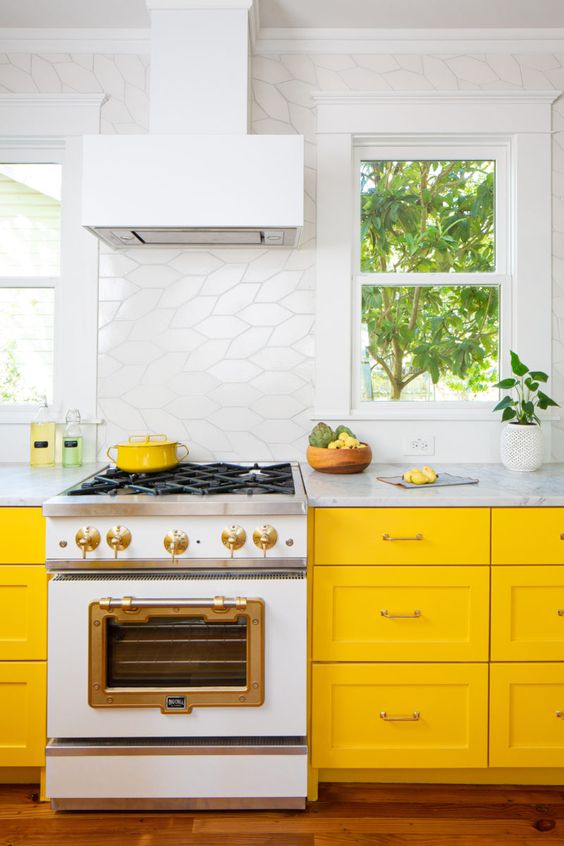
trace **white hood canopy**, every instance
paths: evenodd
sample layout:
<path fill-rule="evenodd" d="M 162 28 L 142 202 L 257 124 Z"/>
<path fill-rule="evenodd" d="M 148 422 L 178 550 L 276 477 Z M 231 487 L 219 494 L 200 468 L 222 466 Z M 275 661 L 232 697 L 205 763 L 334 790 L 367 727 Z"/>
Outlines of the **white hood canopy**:
<path fill-rule="evenodd" d="M 84 137 L 82 224 L 113 247 L 150 246 L 296 246 L 303 221 L 303 137 L 295 135 L 247 135 L 249 107 L 249 77 L 248 12 L 253 0 L 146 0 L 151 16 L 151 42 L 150 133 L 145 135 L 101 135 Z"/>

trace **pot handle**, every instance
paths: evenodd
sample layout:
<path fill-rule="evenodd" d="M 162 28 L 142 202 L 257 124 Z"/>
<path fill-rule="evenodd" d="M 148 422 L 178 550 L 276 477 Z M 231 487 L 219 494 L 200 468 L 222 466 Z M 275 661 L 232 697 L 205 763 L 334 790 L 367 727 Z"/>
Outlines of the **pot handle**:
<path fill-rule="evenodd" d="M 117 445 L 113 445 L 108 448 L 106 454 L 109 459 L 115 463 L 117 462 L 117 459 L 115 458 L 110 454 L 112 449 L 117 449 Z"/>
<path fill-rule="evenodd" d="M 134 443 L 138 442 L 141 443 L 148 443 L 154 440 L 160 440 L 167 441 L 167 435 L 163 434 L 149 434 L 147 435 L 132 435 L 128 437 L 128 443 Z"/>
<path fill-rule="evenodd" d="M 188 456 L 189 452 L 189 451 L 188 447 L 184 444 L 180 443 L 178 444 L 177 445 L 177 450 L 179 449 L 178 448 L 182 448 L 186 451 L 184 455 L 179 458 L 178 457 L 178 452 L 177 455 L 178 460 L 181 461 Z"/>

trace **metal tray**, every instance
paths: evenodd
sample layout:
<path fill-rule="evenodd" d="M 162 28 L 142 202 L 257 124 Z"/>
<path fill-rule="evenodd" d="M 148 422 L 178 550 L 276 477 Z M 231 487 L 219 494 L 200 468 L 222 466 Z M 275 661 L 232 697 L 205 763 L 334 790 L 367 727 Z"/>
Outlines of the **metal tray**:
<path fill-rule="evenodd" d="M 478 484 L 479 480 L 468 477 L 457 476 L 447 473 L 439 473 L 436 481 L 432 483 L 422 484 L 419 485 L 404 481 L 402 475 L 387 477 L 377 477 L 377 480 L 390 484 L 404 488 L 411 488 L 420 489 L 433 488 L 441 486 L 452 486 L 461 485 Z"/>

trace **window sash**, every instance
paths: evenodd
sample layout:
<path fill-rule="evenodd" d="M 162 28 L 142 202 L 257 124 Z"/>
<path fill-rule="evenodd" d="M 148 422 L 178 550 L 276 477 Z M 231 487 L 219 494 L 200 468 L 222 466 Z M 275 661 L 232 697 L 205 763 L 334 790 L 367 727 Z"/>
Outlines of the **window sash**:
<path fill-rule="evenodd" d="M 353 149 L 353 207 L 352 254 L 353 270 L 352 279 L 351 386 L 350 409 L 354 416 L 368 419 L 409 417 L 415 413 L 421 417 L 447 417 L 449 411 L 459 414 L 462 409 L 479 414 L 490 413 L 495 403 L 481 400 L 443 401 L 376 400 L 369 402 L 360 400 L 361 338 L 361 287 L 368 284 L 383 287 L 418 286 L 498 285 L 500 289 L 500 304 L 499 363 L 501 373 L 509 369 L 509 350 L 511 346 L 511 282 L 509 245 L 510 203 L 508 176 L 509 145 L 507 141 L 496 144 L 478 138 L 473 144 L 452 142 L 427 144 L 420 139 L 398 139 L 398 143 L 391 145 L 389 140 L 379 143 L 373 139 L 356 139 Z M 412 273 L 374 272 L 361 272 L 361 239 L 360 166 L 364 160 L 476 160 L 480 159 L 495 161 L 496 175 L 495 208 L 495 272 Z"/>

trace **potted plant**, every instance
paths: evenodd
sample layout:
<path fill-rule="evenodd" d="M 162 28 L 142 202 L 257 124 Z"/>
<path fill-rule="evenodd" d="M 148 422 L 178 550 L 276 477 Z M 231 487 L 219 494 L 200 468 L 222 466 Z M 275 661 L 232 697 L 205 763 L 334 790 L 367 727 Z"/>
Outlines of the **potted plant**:
<path fill-rule="evenodd" d="M 502 421 L 507 423 L 502 432 L 501 441 L 501 461 L 507 469 L 518 471 L 534 471 L 542 465 L 543 456 L 542 433 L 537 409 L 545 410 L 558 404 L 540 389 L 540 385 L 548 382 L 548 375 L 541 371 L 532 371 L 523 363 L 515 352 L 511 351 L 511 366 L 514 376 L 503 379 L 493 386 L 505 390 L 511 390 L 514 394 L 505 396 L 495 407 L 493 411 L 502 411 Z"/>

